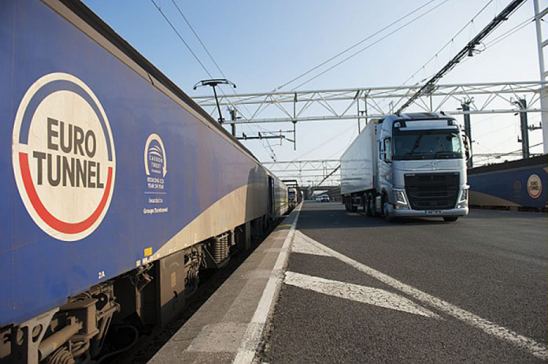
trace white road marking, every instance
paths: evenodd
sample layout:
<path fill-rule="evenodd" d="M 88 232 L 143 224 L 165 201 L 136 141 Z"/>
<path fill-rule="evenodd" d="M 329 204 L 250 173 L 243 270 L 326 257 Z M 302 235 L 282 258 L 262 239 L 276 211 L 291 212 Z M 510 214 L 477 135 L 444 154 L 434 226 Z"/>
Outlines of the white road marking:
<path fill-rule="evenodd" d="M 448 302 L 428 294 L 402 282 L 329 248 L 309 237 L 301 233 L 305 240 L 309 243 L 324 251 L 335 258 L 376 279 L 412 297 L 421 302 L 461 321 L 499 339 L 510 343 L 518 347 L 527 351 L 532 355 L 543 360 L 548 360 L 548 351 L 546 346 L 532 339 L 489 321 L 456 306 Z"/>
<path fill-rule="evenodd" d="M 294 238 L 292 248 L 292 252 L 304 254 L 324 256 L 330 256 L 329 254 L 313 245 L 309 243 L 303 238 L 303 234 L 297 230 Z"/>
<path fill-rule="evenodd" d="M 295 208 L 296 215 L 290 227 L 290 230 L 283 243 L 281 251 L 276 261 L 269 279 L 266 285 L 253 317 L 247 328 L 236 355 L 233 361 L 234 364 L 250 364 L 253 362 L 267 319 L 279 292 L 283 277 L 282 271 L 286 266 L 290 250 L 290 247 L 295 235 L 296 226 L 302 205 L 302 204 Z"/>
<path fill-rule="evenodd" d="M 285 277 L 284 283 L 293 286 L 309 290 L 328 295 L 385 308 L 422 316 L 434 318 L 439 318 L 439 316 L 431 311 L 423 308 L 410 300 L 399 295 L 382 289 L 364 286 L 316 277 L 288 271 Z"/>

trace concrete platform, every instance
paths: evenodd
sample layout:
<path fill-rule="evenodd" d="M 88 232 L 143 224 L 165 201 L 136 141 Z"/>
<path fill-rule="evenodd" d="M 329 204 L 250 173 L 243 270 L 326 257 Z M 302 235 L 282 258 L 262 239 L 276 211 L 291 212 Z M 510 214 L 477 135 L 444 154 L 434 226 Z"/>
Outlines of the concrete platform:
<path fill-rule="evenodd" d="M 300 207 L 298 207 L 274 230 L 191 318 L 176 333 L 154 356 L 148 363 L 226 363 L 230 362 L 241 363 L 252 363 L 266 323 L 278 294 L 283 278 L 283 272 L 287 262 L 291 242 L 293 238 Z"/>

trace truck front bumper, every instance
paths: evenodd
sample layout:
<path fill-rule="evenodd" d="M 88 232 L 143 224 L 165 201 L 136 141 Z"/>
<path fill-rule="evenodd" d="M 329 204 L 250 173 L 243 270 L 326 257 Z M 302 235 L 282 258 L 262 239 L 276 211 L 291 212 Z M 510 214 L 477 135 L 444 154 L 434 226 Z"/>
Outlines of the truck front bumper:
<path fill-rule="evenodd" d="M 396 209 L 392 206 L 389 206 L 389 212 L 390 216 L 399 217 L 450 217 L 454 216 L 459 217 L 468 215 L 469 211 L 469 207 L 458 208 L 439 210 L 415 210 L 402 208 Z"/>

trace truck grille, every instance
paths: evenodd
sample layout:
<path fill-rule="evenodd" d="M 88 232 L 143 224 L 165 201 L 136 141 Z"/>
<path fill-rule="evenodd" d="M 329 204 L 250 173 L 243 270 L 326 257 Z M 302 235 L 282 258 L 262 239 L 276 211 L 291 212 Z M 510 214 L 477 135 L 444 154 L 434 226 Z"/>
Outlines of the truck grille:
<path fill-rule="evenodd" d="M 457 201 L 459 189 L 459 172 L 452 173 L 416 174 L 405 174 L 405 180 L 406 192 L 412 209 L 417 210 L 430 210 L 451 209 L 455 207 Z"/>

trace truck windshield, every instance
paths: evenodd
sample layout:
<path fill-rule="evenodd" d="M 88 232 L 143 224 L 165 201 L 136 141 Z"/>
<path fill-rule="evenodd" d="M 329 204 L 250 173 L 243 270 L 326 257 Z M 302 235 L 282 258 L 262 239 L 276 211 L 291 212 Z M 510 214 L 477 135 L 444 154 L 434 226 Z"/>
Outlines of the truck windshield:
<path fill-rule="evenodd" d="M 458 159 L 462 158 L 462 146 L 461 139 L 457 131 L 447 130 L 415 130 L 413 131 L 399 131 L 393 135 L 394 154 L 393 159 L 396 160 L 436 159 Z"/>

